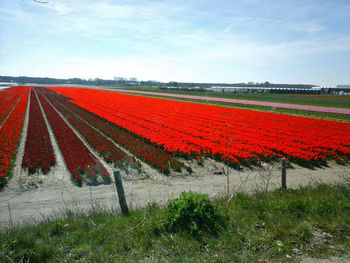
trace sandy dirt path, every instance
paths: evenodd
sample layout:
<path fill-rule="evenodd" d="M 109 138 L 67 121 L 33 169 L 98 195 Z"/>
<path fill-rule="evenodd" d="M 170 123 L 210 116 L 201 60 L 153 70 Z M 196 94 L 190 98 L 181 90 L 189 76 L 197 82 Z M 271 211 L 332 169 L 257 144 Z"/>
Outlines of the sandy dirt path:
<path fill-rule="evenodd" d="M 24 190 L 19 184 L 17 188 L 12 184 L 0 193 L 0 228 L 7 227 L 11 224 L 19 224 L 24 221 L 40 220 L 67 208 L 84 210 L 91 209 L 92 205 L 100 204 L 109 208 L 120 210 L 114 184 L 105 185 L 76 187 L 70 182 L 53 174 L 49 174 L 41 177 L 41 181 Z M 156 201 L 164 205 L 170 200 L 177 197 L 182 191 L 195 191 L 208 194 L 212 198 L 225 194 L 227 190 L 227 179 L 225 175 L 219 174 L 221 170 L 212 160 L 207 160 L 204 167 L 196 166 L 192 176 L 167 177 L 165 176 L 146 179 L 124 180 L 125 194 L 130 208 L 139 208 L 144 207 L 150 202 Z M 280 186 L 280 172 L 279 165 L 267 166 L 265 171 L 257 169 L 253 171 L 247 170 L 239 172 L 234 170 L 230 171 L 230 194 L 239 191 L 271 190 Z M 338 165 L 334 163 L 329 167 L 312 170 L 296 166 L 292 169 L 287 169 L 287 185 L 294 188 L 319 182 L 332 183 L 345 181 L 346 177 L 350 179 L 350 167 Z"/>

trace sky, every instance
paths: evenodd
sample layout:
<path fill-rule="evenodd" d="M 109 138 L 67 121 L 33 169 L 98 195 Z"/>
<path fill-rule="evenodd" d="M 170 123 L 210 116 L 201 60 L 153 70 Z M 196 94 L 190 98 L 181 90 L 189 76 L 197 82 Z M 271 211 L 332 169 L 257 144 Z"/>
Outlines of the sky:
<path fill-rule="evenodd" d="M 0 75 L 13 76 L 68 78 L 97 78 L 112 79 L 116 77 L 135 78 L 142 80 L 231 83 L 250 82 L 294 83 L 313 84 L 323 86 L 335 86 L 339 84 L 350 84 L 350 0 L 233 0 L 229 1 L 217 0 L 133 0 L 129 1 L 119 0 L 46 0 L 50 3 L 38 3 L 32 0 L 0 0 Z"/>

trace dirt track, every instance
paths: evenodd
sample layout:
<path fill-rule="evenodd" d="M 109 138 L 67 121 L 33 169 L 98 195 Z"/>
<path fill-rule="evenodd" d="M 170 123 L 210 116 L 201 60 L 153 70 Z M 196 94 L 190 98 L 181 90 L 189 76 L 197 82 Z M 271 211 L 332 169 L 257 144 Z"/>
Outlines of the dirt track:
<path fill-rule="evenodd" d="M 8 226 L 11 220 L 14 225 L 29 220 L 44 218 L 69 207 L 74 210 L 83 209 L 90 209 L 92 205 L 98 203 L 109 208 L 119 209 L 118 201 L 114 184 L 93 186 L 85 186 L 81 188 L 75 186 L 66 178 L 53 173 L 45 176 L 39 175 L 25 179 L 14 178 L 7 188 L 0 192 L 0 228 Z M 144 207 L 148 202 L 156 201 L 163 204 L 176 197 L 183 191 L 190 190 L 208 194 L 212 198 L 226 193 L 226 176 L 222 174 L 220 165 L 211 160 L 206 160 L 204 167 L 194 165 L 194 176 L 165 177 L 156 173 L 148 179 L 134 179 L 124 180 L 125 191 L 127 200 L 131 208 Z M 266 170 L 258 169 L 254 171 L 247 170 L 240 172 L 234 170 L 230 171 L 230 193 L 241 191 L 270 190 L 280 186 L 280 174 L 279 165 L 266 166 Z M 350 176 L 350 166 L 341 166 L 334 163 L 329 167 L 312 170 L 295 166 L 295 168 L 287 170 L 287 186 L 293 188 L 318 182 L 334 183 L 343 181 Z"/>

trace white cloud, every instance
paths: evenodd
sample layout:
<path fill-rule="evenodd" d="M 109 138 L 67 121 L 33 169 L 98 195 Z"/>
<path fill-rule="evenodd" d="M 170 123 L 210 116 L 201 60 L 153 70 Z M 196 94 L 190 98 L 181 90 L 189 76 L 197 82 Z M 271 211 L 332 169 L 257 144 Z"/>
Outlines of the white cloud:
<path fill-rule="evenodd" d="M 167 81 L 177 75 L 179 66 L 178 61 L 172 61 L 172 59 L 167 57 L 147 58 L 143 58 L 131 56 L 114 60 L 110 59 L 85 59 L 75 58 L 63 60 L 59 63 L 50 64 L 50 61 L 45 65 L 38 65 L 38 68 L 33 67 L 36 72 L 42 76 L 45 76 L 51 72 L 50 76 L 63 78 L 76 77 L 85 78 L 96 77 L 108 79 L 112 79 L 114 76 L 135 77 L 144 80 L 156 80 Z"/>
<path fill-rule="evenodd" d="M 75 9 L 73 5 L 72 4 L 68 4 L 58 1 L 48 1 L 48 3 L 46 3 L 42 4 L 42 7 L 51 9 L 56 12 L 60 15 L 62 15 L 70 13 L 74 11 Z"/>
<path fill-rule="evenodd" d="M 256 43 L 231 43 L 220 40 L 216 40 L 212 39 L 210 44 L 216 46 L 199 46 L 198 39 L 194 39 L 196 48 L 192 50 L 186 50 L 181 55 L 173 54 L 162 54 L 156 50 L 151 53 L 138 56 L 131 55 L 127 55 L 109 58 L 104 57 L 98 58 L 84 58 L 76 57 L 68 58 L 56 61 L 51 64 L 51 59 L 38 68 L 36 75 L 41 74 L 45 76 L 49 75 L 57 77 L 79 77 L 83 78 L 96 77 L 111 79 L 115 76 L 136 77 L 143 80 L 147 80 L 151 79 L 163 81 L 179 80 L 184 81 L 210 81 L 210 79 L 217 81 L 224 79 L 227 74 L 238 77 L 242 77 L 242 69 L 249 69 L 247 76 L 262 69 L 268 69 L 272 65 L 288 62 L 292 60 L 301 61 L 305 61 L 304 57 L 316 54 L 339 51 L 339 49 L 350 51 L 349 45 L 350 37 L 331 41 L 323 40 L 319 40 L 319 42 L 295 42 L 291 43 L 287 42 L 276 45 L 260 45 Z M 254 73 L 257 77 L 258 73 Z"/>
<path fill-rule="evenodd" d="M 326 29 L 326 27 L 322 25 L 315 23 L 295 23 L 290 22 L 292 23 L 287 23 L 285 26 L 287 30 L 305 32 L 310 33 L 314 33 L 322 31 Z"/>
<path fill-rule="evenodd" d="M 115 75 L 145 79 L 199 81 L 204 78 L 208 82 L 211 76 L 218 81 L 226 76 L 231 77 L 234 71 L 247 76 L 260 70 L 270 68 L 272 72 L 276 64 L 289 64 L 295 61 L 301 61 L 308 57 L 334 52 L 349 52 L 350 35 L 333 34 L 324 18 L 315 17 L 309 18 L 310 7 L 300 8 L 294 15 L 284 17 L 278 14 L 273 16 L 268 8 L 255 10 L 234 9 L 234 3 L 228 3 L 225 10 L 206 1 L 203 3 L 216 8 L 198 8 L 202 2 L 198 1 L 179 2 L 167 1 L 120 1 L 103 0 L 99 1 L 87 0 L 50 0 L 49 4 L 36 4 L 30 1 L 16 3 L 20 8 L 8 8 L 0 4 L 0 19 L 18 26 L 11 36 L 11 41 L 1 41 L 7 43 L 6 52 L 1 52 L 0 58 L 11 56 L 24 61 L 35 58 L 38 65 L 25 67 L 23 63 L 18 63 L 18 67 L 35 75 L 63 77 L 96 77 L 111 78 Z M 284 5 L 279 2 L 276 12 Z M 15 48 L 21 50 L 21 58 Z M 235 12 L 242 15 L 234 15 Z M 20 44 L 18 39 L 23 40 Z"/>

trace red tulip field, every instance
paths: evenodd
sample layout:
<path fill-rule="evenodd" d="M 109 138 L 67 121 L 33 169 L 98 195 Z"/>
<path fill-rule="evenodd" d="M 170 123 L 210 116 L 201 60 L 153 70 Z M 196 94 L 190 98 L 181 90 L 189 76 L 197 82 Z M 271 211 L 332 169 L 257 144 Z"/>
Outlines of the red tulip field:
<path fill-rule="evenodd" d="M 19 87 L 2 92 L 0 104 L 1 104 L 1 111 L 0 115 L 3 116 L 0 128 L 0 185 L 6 180 L 12 166 L 12 161 L 14 158 L 17 146 L 22 128 L 28 100 L 29 89 L 24 87 Z"/>
<path fill-rule="evenodd" d="M 29 115 L 28 131 L 25 146 L 25 150 L 22 162 L 22 167 L 26 167 L 30 173 L 34 173 L 41 168 L 44 173 L 49 172 L 51 166 L 55 164 L 55 158 L 51 142 L 46 124 L 40 108 L 39 103 L 36 97 L 35 92 L 33 92 L 33 88 L 31 88 Z"/>
<path fill-rule="evenodd" d="M 102 91 L 72 88 L 51 88 L 49 89 L 71 99 L 74 104 L 128 131 L 177 156 L 199 157 L 204 156 L 216 157 L 234 163 L 246 163 L 283 157 L 297 162 L 314 164 L 321 163 L 330 158 L 342 158 L 347 159 L 350 155 L 350 124 L 285 115 L 190 103 L 122 94 Z"/>
<path fill-rule="evenodd" d="M 58 87 L 36 88 L 30 87 L 13 87 L 0 92 L 0 184 L 4 185 L 10 177 L 14 163 L 27 109 L 28 123 L 23 157 L 21 161 L 22 168 L 30 174 L 40 172 L 47 173 L 54 169 L 58 152 L 53 150 L 52 139 L 56 142 L 65 164 L 71 175 L 72 181 L 79 185 L 84 181 L 93 182 L 100 178 L 105 182 L 110 182 L 110 175 L 105 164 L 122 169 L 131 166 L 138 170 L 143 165 L 147 165 L 165 174 L 191 170 L 187 160 L 210 158 L 234 167 L 259 165 L 261 161 L 266 162 L 277 161 L 282 158 L 303 166 L 316 166 L 325 165 L 330 160 L 347 160 L 350 156 L 350 123 L 316 119 L 225 107 L 131 95 L 108 91 L 78 88 Z"/>

